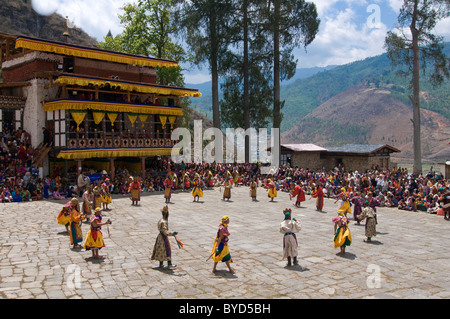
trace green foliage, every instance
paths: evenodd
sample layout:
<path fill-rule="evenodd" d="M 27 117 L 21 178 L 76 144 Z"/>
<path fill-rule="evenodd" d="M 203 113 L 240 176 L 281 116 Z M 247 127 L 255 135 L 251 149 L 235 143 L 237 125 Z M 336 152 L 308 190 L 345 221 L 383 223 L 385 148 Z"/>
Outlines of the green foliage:
<path fill-rule="evenodd" d="M 114 37 L 110 33 L 105 37 L 104 42 L 100 43 L 100 47 L 111 50 L 177 61 L 178 62 L 188 62 L 192 57 L 186 53 L 182 46 L 173 41 L 176 31 L 176 27 L 173 21 L 172 11 L 174 6 L 174 1 L 170 0 L 140 0 L 135 4 L 126 4 L 123 8 L 123 14 L 119 15 L 120 21 L 125 27 L 123 33 Z M 164 85 L 176 86 L 180 87 L 184 86 L 184 79 L 182 73 L 182 68 L 179 66 L 171 68 L 156 68 L 157 72 L 158 83 Z"/>
<path fill-rule="evenodd" d="M 244 128 L 251 127 L 258 128 L 267 126 L 270 113 L 270 106 L 272 99 L 271 76 L 271 62 L 270 39 L 261 35 L 261 27 L 262 13 L 261 6 L 264 1 L 258 0 L 233 1 L 233 20 L 228 30 L 232 47 L 225 55 L 220 69 L 224 79 L 221 85 L 223 96 L 220 102 L 221 108 L 221 119 L 226 127 L 240 127 Z M 246 114 L 248 118 L 246 123 Z"/>

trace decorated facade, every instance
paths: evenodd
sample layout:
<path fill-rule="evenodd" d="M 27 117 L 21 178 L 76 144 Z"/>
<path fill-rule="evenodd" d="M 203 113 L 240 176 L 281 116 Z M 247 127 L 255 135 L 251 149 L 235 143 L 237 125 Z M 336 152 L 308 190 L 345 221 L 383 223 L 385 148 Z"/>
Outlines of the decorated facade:
<path fill-rule="evenodd" d="M 76 164 L 78 172 L 83 165 L 109 170 L 113 175 L 116 162 L 136 165 L 141 172 L 145 171 L 146 159 L 157 156 L 169 156 L 176 141 L 171 139 L 171 132 L 177 127 L 179 119 L 183 114 L 180 97 L 197 97 L 202 95 L 195 89 L 157 85 L 156 68 L 168 68 L 178 66 L 176 61 L 165 60 L 28 37 L 0 34 L 0 57 L 3 83 L 0 84 L 0 119 L 4 128 L 6 121 L 13 121 L 16 128 L 21 127 L 32 135 L 32 147 L 42 148 L 39 160 L 44 174 L 48 174 L 52 167 L 58 165 L 63 169 Z M 50 132 L 50 147 L 43 148 L 45 131 Z"/>

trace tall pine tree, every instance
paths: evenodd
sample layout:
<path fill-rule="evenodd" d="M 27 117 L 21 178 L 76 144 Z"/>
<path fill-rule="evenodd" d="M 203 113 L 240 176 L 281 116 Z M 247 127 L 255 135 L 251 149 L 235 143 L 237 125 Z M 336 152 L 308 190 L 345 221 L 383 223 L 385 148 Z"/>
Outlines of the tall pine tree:
<path fill-rule="evenodd" d="M 272 37 L 273 48 L 273 128 L 280 129 L 282 120 L 282 115 L 281 110 L 284 104 L 280 96 L 280 84 L 282 80 L 292 78 L 295 73 L 297 63 L 292 53 L 293 49 L 300 46 L 307 47 L 314 40 L 319 28 L 320 20 L 318 16 L 316 7 L 314 3 L 301 0 L 266 0 L 265 19 L 266 24 L 265 29 L 269 37 Z"/>
<path fill-rule="evenodd" d="M 409 98 L 413 106 L 413 135 L 414 159 L 413 172 L 416 176 L 422 173 L 422 165 L 420 105 L 420 73 L 421 69 L 425 70 L 426 66 L 431 63 L 434 67 L 430 80 L 433 85 L 441 84 L 444 79 L 449 77 L 449 60 L 443 52 L 443 46 L 442 37 L 435 35 L 433 31 L 439 21 L 450 16 L 450 0 L 404 0 L 398 19 L 398 33 L 394 31 L 389 31 L 385 41 L 385 47 L 387 48 L 388 56 L 391 60 L 394 66 L 407 65 L 408 71 L 400 72 L 404 75 L 410 77 L 412 93 Z"/>

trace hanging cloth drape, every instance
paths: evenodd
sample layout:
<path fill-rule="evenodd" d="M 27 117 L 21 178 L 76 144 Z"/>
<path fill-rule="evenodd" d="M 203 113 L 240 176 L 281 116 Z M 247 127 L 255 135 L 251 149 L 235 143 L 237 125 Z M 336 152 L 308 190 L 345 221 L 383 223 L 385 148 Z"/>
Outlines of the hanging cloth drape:
<path fill-rule="evenodd" d="M 118 115 L 118 113 L 112 113 L 108 112 L 107 114 L 110 121 L 111 121 L 112 125 L 113 127 L 114 125 L 114 123 Z"/>
<path fill-rule="evenodd" d="M 86 113 L 87 112 L 71 112 L 71 114 L 73 118 L 77 125 L 77 131 L 79 131 L 79 126 L 83 121 L 85 117 Z"/>
<path fill-rule="evenodd" d="M 94 123 L 97 125 L 102 121 L 105 115 L 105 113 L 103 112 L 93 112 L 93 115 Z"/>
<path fill-rule="evenodd" d="M 134 125 L 137 118 L 137 116 L 138 115 L 129 113 L 127 114 L 129 119 L 131 123 L 133 128 L 134 128 Z"/>
<path fill-rule="evenodd" d="M 171 129 L 173 129 L 173 126 L 176 120 L 176 116 L 170 116 L 168 117 L 170 124 L 171 122 Z"/>
<path fill-rule="evenodd" d="M 148 116 L 147 114 L 141 114 L 140 113 L 139 118 L 141 122 L 141 127 L 144 128 L 146 120 L 147 120 Z"/>
<path fill-rule="evenodd" d="M 162 125 L 163 130 L 167 119 L 167 116 L 163 116 L 161 115 L 159 116 L 160 120 L 160 121 Z"/>

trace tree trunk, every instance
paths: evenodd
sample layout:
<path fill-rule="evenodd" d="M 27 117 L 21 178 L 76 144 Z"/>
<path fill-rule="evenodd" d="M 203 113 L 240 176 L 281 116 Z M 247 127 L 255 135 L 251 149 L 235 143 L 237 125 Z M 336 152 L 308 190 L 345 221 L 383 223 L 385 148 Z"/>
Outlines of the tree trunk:
<path fill-rule="evenodd" d="M 412 78 L 413 94 L 410 98 L 413 105 L 413 140 L 414 156 L 413 173 L 417 176 L 422 173 L 422 163 L 421 156 L 422 158 L 421 145 L 421 134 L 420 103 L 420 57 L 419 40 L 419 36 L 418 31 L 416 27 L 417 16 L 418 12 L 417 8 L 418 4 L 418 1 L 415 1 L 414 11 L 411 24 L 410 29 L 412 36 L 413 62 L 413 73 Z"/>
<path fill-rule="evenodd" d="M 274 85 L 273 92 L 274 96 L 273 115 L 273 129 L 280 129 L 281 123 L 281 112 L 280 89 L 280 33 L 279 29 L 280 21 L 280 0 L 274 0 L 274 26 L 273 24 L 274 31 L 273 35 L 274 47 Z M 280 144 L 280 139 L 274 142 Z"/>
<path fill-rule="evenodd" d="M 244 88 L 243 97 L 244 119 L 244 129 L 246 130 L 250 128 L 250 113 L 249 106 L 250 102 L 249 93 L 249 54 L 248 31 L 248 0 L 243 0 L 243 37 L 244 53 L 243 60 L 244 58 L 243 73 L 244 79 L 243 90 Z M 245 135 L 245 162 L 248 163 L 250 158 L 249 157 L 249 152 L 250 148 L 249 141 L 250 140 L 248 135 Z"/>
<path fill-rule="evenodd" d="M 212 6 L 210 13 L 210 29 L 211 35 L 210 39 L 211 41 L 211 50 L 210 61 L 212 81 L 212 100 L 213 122 L 213 127 L 216 128 L 221 129 L 220 119 L 219 98 L 219 88 L 218 65 L 218 50 L 216 30 L 216 14 L 214 9 Z"/>

